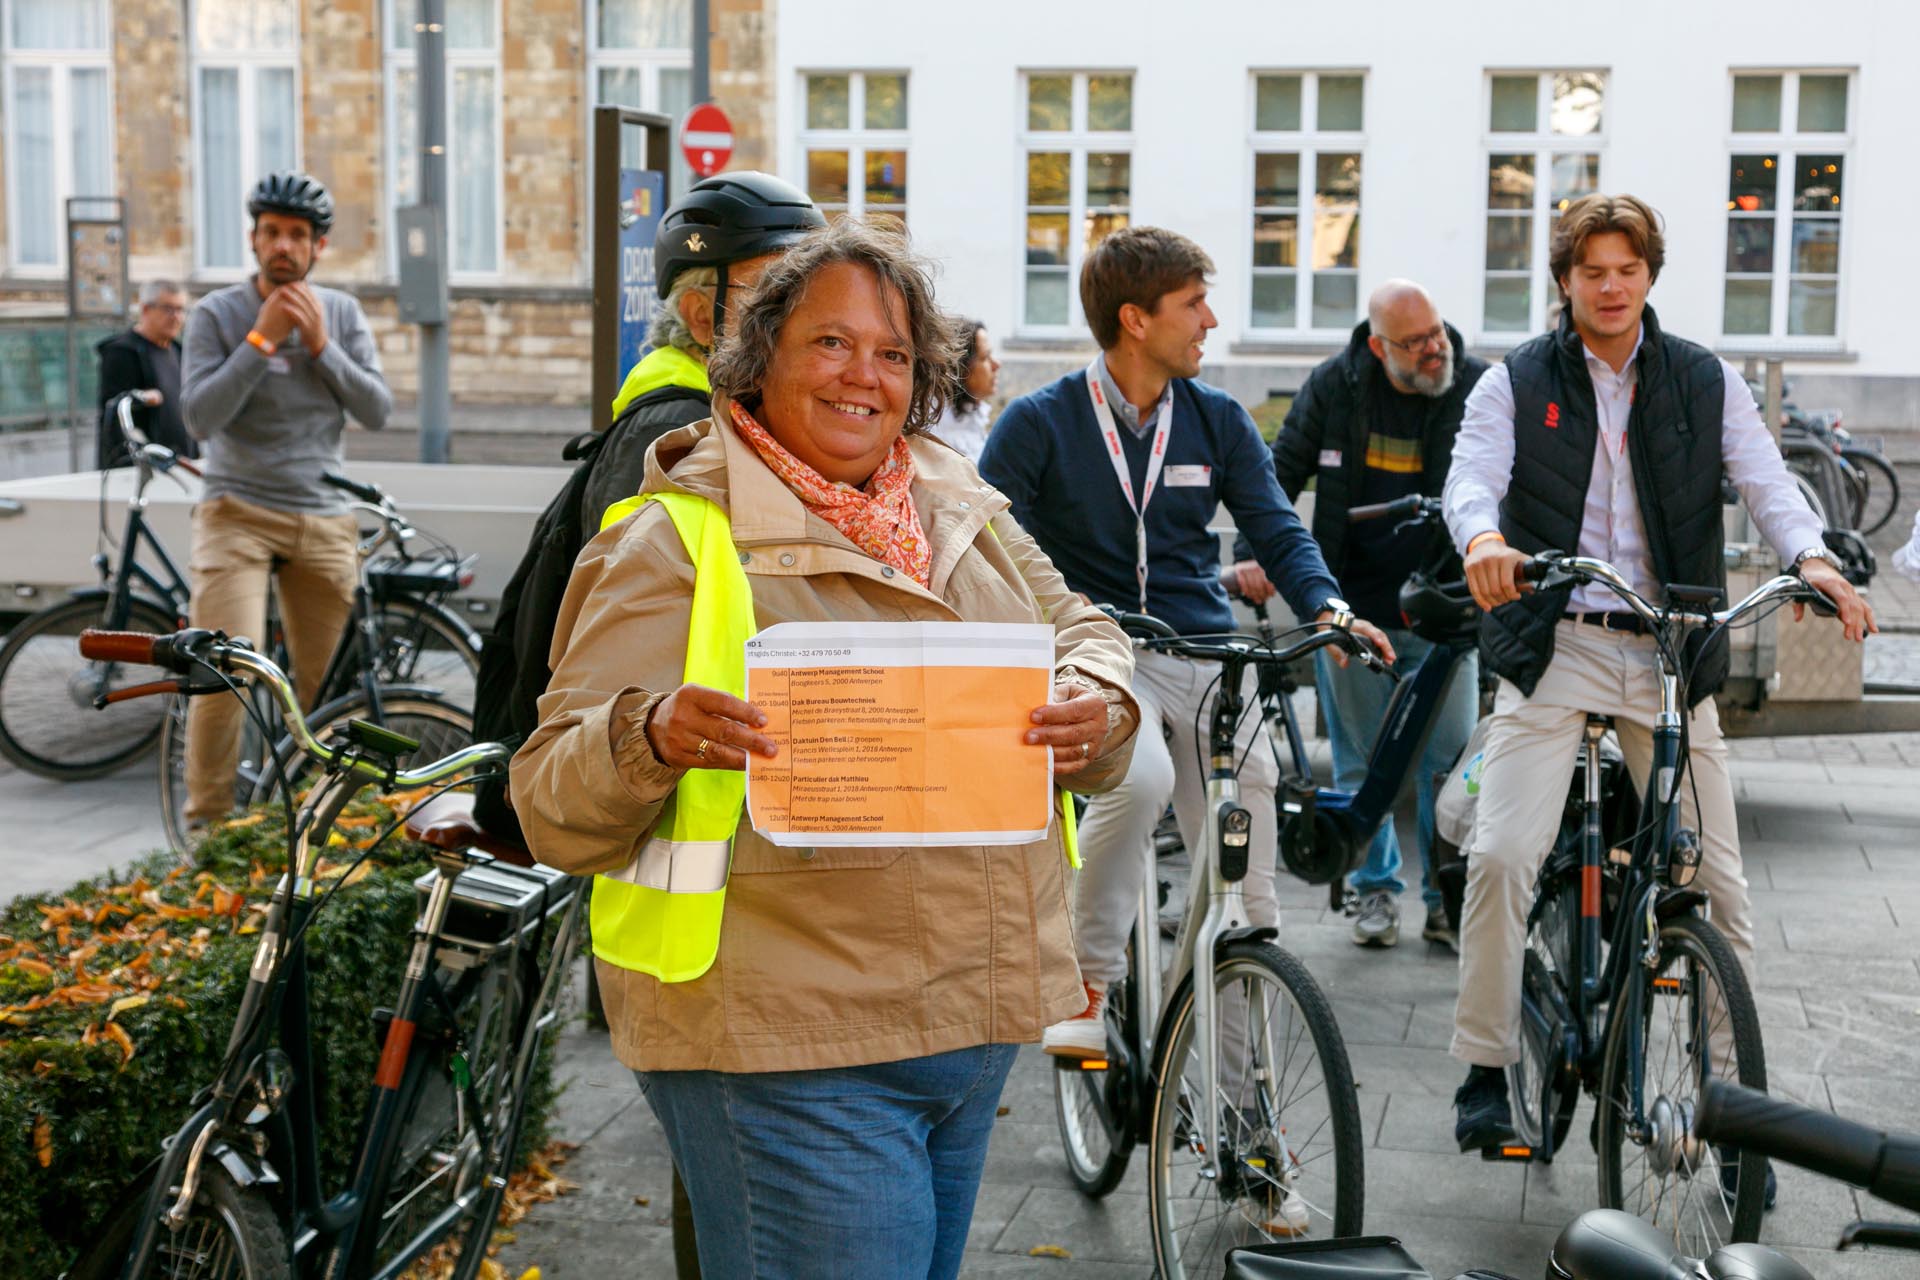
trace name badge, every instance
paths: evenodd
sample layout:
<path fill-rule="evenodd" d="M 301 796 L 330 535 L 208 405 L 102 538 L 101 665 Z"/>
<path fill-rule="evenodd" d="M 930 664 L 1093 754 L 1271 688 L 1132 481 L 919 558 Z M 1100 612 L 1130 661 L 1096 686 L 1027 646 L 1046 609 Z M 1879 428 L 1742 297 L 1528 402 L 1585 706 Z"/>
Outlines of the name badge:
<path fill-rule="evenodd" d="M 1337 467 L 1342 464 L 1343 454 L 1341 450 L 1335 449 L 1324 449 L 1319 452 L 1318 459 L 1318 465 L 1322 467 Z"/>
<path fill-rule="evenodd" d="M 1164 471 L 1164 483 L 1169 487 L 1208 487 L 1211 483 L 1211 467 L 1207 465 L 1167 465 Z"/>
<path fill-rule="evenodd" d="M 276 374 L 287 374 L 290 370 L 290 364 L 286 357 L 276 354 L 266 358 L 266 367 L 268 372 Z"/>

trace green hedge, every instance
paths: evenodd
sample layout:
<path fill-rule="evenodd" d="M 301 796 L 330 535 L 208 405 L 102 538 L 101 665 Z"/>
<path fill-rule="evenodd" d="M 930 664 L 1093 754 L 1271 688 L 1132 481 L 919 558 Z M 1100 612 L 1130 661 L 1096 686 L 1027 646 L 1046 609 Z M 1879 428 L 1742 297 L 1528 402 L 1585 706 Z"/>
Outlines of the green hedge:
<path fill-rule="evenodd" d="M 218 1067 L 246 979 L 262 911 L 285 863 L 285 817 L 260 811 L 209 838 L 193 871 L 179 871 L 171 856 L 148 858 L 119 879 L 86 881 L 64 894 L 17 899 L 0 912 L 0 1276 L 51 1276 L 67 1264 L 129 1180 L 185 1116 L 191 1096 Z M 309 932 L 310 985 L 324 1184 L 336 1189 L 346 1178 L 378 1052 L 372 1015 L 397 989 L 418 907 L 412 881 L 430 867 L 425 848 L 395 839 L 384 844 L 317 917 Z M 391 816 L 384 803 L 362 800 L 345 817 L 350 844 L 328 850 L 337 875 Z M 554 1093 L 550 1052 L 542 1057 L 524 1145 L 539 1142 Z M 394 982 L 368 981 L 368 974 L 393 974 Z"/>

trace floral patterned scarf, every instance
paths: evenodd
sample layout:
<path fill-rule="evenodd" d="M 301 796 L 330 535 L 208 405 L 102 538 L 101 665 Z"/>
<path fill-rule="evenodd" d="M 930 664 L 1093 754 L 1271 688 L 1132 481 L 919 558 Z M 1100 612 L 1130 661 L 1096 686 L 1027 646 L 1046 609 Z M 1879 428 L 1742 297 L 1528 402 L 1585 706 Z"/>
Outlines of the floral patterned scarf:
<path fill-rule="evenodd" d="M 731 418 L 736 431 L 812 513 L 825 520 L 867 555 L 909 575 L 924 588 L 930 585 L 931 550 L 911 494 L 914 466 L 905 436 L 897 437 L 890 451 L 863 489 L 829 480 L 788 451 L 738 403 L 731 404 Z"/>

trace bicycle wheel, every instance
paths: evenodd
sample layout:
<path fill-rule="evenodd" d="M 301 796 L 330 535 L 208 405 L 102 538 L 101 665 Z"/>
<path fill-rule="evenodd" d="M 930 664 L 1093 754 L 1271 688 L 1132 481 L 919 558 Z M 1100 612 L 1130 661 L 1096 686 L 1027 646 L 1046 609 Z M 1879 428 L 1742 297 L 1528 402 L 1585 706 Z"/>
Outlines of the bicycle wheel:
<path fill-rule="evenodd" d="M 288 1242 L 267 1188 L 252 1192 L 238 1187 L 217 1160 L 203 1162 L 198 1192 L 187 1219 L 178 1230 L 162 1230 L 154 1255 L 141 1274 L 143 1280 L 290 1280 Z M 139 1218 L 145 1207 L 152 1171 L 150 1167 L 145 1178 L 129 1188 L 87 1249 L 66 1274 L 72 1280 L 118 1280 Z"/>
<path fill-rule="evenodd" d="M 375 621 L 381 643 L 375 676 L 379 683 L 431 686 L 459 707 L 472 707 L 480 656 L 467 630 L 444 607 L 424 601 L 400 598 L 375 606 Z"/>
<path fill-rule="evenodd" d="M 1818 486 L 1806 473 L 1809 464 L 1800 464 L 1790 455 L 1789 465 L 1797 489 L 1823 527 L 1828 528 L 1833 527 L 1826 504 L 1821 497 Z"/>
<path fill-rule="evenodd" d="M 1523 1145 L 1539 1149 L 1545 1147 L 1551 1125 L 1553 1151 L 1559 1152 L 1578 1089 L 1569 1094 L 1565 1071 L 1568 1064 L 1567 1036 L 1575 1032 L 1567 986 L 1572 979 L 1579 918 L 1579 889 L 1577 872 L 1556 874 L 1542 882 L 1530 918 L 1524 962 L 1519 1061 L 1506 1069 L 1514 1133 Z"/>
<path fill-rule="evenodd" d="M 1150 1130 L 1150 1223 L 1159 1275 L 1168 1280 L 1222 1275 L 1227 1249 L 1276 1239 L 1357 1235 L 1362 1227 L 1364 1179 L 1361 1125 L 1350 1065 L 1332 1009 L 1310 973 L 1297 959 L 1270 943 L 1242 941 L 1225 946 L 1215 972 L 1220 1097 L 1203 1100 L 1191 973 L 1176 991 L 1157 1058 Z M 1220 1115 L 1219 1177 L 1204 1177 L 1202 1106 Z"/>
<path fill-rule="evenodd" d="M 349 1275 L 370 1275 L 397 1261 L 417 1259 L 442 1241 L 457 1242 L 468 1264 L 459 1275 L 477 1270 L 497 1212 L 524 1107 L 514 1072 L 517 1050 L 535 989 L 527 970 L 504 955 L 461 971 L 437 965 L 402 1078 L 394 1118 L 375 1153 L 373 1177 Z"/>
<path fill-rule="evenodd" d="M 355 718 L 375 722 L 420 744 L 417 750 L 399 758 L 397 767 L 408 768 L 413 761 L 428 762 L 445 756 L 473 743 L 471 713 L 429 692 L 382 692 L 380 715 L 375 716 L 364 693 L 349 694 L 324 705 L 307 716 L 307 725 L 321 742 Z M 273 757 L 278 766 L 257 771 L 247 803 L 251 805 L 277 800 L 283 778 L 298 792 L 304 779 L 319 767 L 297 747 L 290 736 L 281 738 Z"/>
<path fill-rule="evenodd" d="M 1703 1081 L 1711 1076 L 1765 1091 L 1766 1075 L 1759 1019 L 1747 982 L 1726 940 L 1710 923 L 1696 917 L 1680 917 L 1661 925 L 1657 969 L 1635 968 L 1631 981 L 1646 982 L 1639 1029 L 1644 1045 L 1640 1062 L 1629 1062 L 1629 1019 L 1621 1006 L 1609 1024 L 1598 1104 L 1598 1165 L 1600 1206 L 1628 1211 L 1671 1233 L 1681 1254 L 1704 1258 L 1723 1244 L 1756 1240 L 1764 1207 L 1764 1159 L 1749 1154 L 1739 1157 L 1738 1194 L 1730 1198 L 1723 1190 L 1719 1152 L 1692 1137 L 1692 1123 Z M 1632 1085 L 1639 1074 L 1645 1121 L 1644 1132 L 1630 1134 Z"/>
<path fill-rule="evenodd" d="M 1102 1070 L 1053 1070 L 1053 1083 L 1057 1118 L 1070 1174 L 1077 1188 L 1095 1199 L 1107 1195 L 1123 1181 L 1136 1140 L 1135 1069 L 1121 1069 L 1121 1059 L 1110 1051 L 1113 1046 L 1126 1046 L 1125 1017 L 1135 998 L 1132 973 L 1109 990 L 1105 1013 L 1109 1047 L 1109 1068 Z"/>
<path fill-rule="evenodd" d="M 1859 478 L 1863 494 L 1856 527 L 1864 536 L 1876 533 L 1886 525 L 1899 507 L 1900 489 L 1897 473 L 1891 464 L 1881 454 L 1869 449 L 1850 448 L 1842 451 L 1842 460 L 1850 465 Z"/>
<path fill-rule="evenodd" d="M 192 852 L 185 809 L 188 800 L 186 750 L 189 699 L 180 695 L 166 698 L 160 731 L 159 786 L 162 823 L 170 848 L 186 860 Z M 235 811 L 246 808 L 270 767 L 267 751 L 268 737 L 262 726 L 272 730 L 279 726 L 279 709 L 266 690 L 257 686 L 241 686 L 241 694 L 253 710 L 243 716 L 231 805 Z M 230 694 L 203 694 L 198 697 L 235 696 Z"/>
<path fill-rule="evenodd" d="M 69 781 L 98 777 L 124 766 L 154 746 L 164 711 L 157 698 L 134 699 L 96 711 L 92 702 L 97 695 L 160 678 L 161 673 L 147 667 L 87 661 L 79 655 L 77 637 L 83 629 L 110 627 L 166 634 L 179 624 L 173 613 L 143 599 L 129 600 L 123 622 L 109 618 L 107 601 L 103 598 L 64 601 L 23 620 L 8 633 L 0 652 L 0 754 L 27 771 L 56 780 Z"/>

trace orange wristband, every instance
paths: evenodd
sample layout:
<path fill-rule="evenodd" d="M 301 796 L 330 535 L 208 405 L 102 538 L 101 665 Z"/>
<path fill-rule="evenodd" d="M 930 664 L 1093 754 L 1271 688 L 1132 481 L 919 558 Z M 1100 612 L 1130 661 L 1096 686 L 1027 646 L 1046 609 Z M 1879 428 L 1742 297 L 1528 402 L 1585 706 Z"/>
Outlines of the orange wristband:
<path fill-rule="evenodd" d="M 1496 539 L 1504 544 L 1506 540 L 1500 532 L 1493 530 L 1481 532 L 1471 539 L 1466 550 L 1469 554 L 1482 542 L 1489 539 Z"/>
<path fill-rule="evenodd" d="M 258 349 L 265 355 L 271 356 L 277 351 L 277 345 L 267 339 L 256 330 L 250 330 L 246 336 L 246 341 Z"/>

